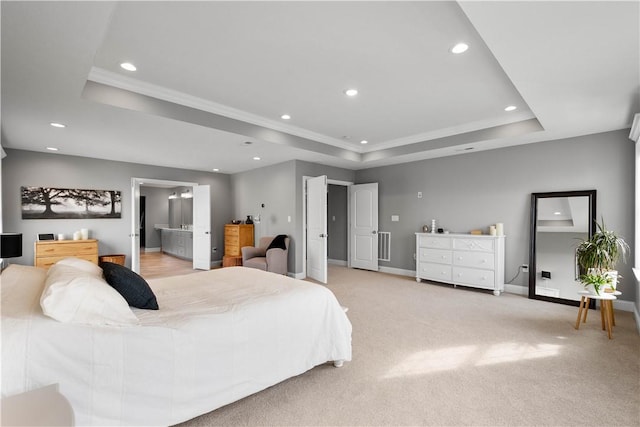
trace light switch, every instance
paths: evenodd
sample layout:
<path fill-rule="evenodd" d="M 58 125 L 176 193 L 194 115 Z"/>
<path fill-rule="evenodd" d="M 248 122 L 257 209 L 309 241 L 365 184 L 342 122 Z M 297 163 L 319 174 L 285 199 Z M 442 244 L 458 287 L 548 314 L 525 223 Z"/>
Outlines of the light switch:
<path fill-rule="evenodd" d="M 398 222 L 399 220 L 399 215 L 392 215 L 391 217 L 391 221 L 394 222 Z"/>
<path fill-rule="evenodd" d="M 336 220 L 336 218 L 334 214 L 332 217 L 332 221 L 335 222 Z"/>
<path fill-rule="evenodd" d="M 289 216 L 291 215 L 287 216 L 287 219 L 288 223 L 291 223 L 291 216 Z"/>

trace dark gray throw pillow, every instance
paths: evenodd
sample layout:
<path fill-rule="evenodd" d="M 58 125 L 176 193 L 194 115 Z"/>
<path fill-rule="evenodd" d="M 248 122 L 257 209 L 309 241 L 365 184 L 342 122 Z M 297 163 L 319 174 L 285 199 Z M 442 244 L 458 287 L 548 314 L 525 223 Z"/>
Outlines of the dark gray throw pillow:
<path fill-rule="evenodd" d="M 277 235 L 272 241 L 267 248 L 267 250 L 274 248 L 277 248 L 285 250 L 286 249 L 286 245 L 285 240 L 287 237 L 287 235 L 280 234 L 282 235 Z"/>
<path fill-rule="evenodd" d="M 109 262 L 103 262 L 99 264 L 103 271 L 104 277 L 109 284 L 121 294 L 130 306 L 143 309 L 159 310 L 156 297 L 146 281 L 140 276 L 128 268 L 121 265 Z"/>

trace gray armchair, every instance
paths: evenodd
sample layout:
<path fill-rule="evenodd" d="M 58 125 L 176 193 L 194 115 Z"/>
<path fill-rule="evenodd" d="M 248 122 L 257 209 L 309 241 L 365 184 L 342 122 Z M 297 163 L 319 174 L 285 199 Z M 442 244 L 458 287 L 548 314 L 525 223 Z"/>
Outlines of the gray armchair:
<path fill-rule="evenodd" d="M 264 237 L 260 238 L 258 247 L 245 246 L 247 247 L 241 247 L 243 266 L 286 275 L 288 271 L 288 256 L 289 238 L 283 235 L 272 237 Z M 284 244 L 284 249 L 277 247 L 269 247 L 273 244 Z"/>

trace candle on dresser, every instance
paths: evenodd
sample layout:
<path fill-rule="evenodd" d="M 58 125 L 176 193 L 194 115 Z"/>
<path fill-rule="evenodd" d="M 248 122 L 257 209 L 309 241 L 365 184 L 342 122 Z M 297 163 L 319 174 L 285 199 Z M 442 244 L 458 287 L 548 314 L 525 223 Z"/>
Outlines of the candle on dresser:
<path fill-rule="evenodd" d="M 494 236 L 496 235 L 496 227 L 495 225 L 491 225 L 489 228 L 489 235 Z"/>
<path fill-rule="evenodd" d="M 81 235 L 80 231 L 77 231 L 73 233 L 73 240 L 79 240 L 81 239 Z"/>
<path fill-rule="evenodd" d="M 87 240 L 89 237 L 89 233 L 87 228 L 82 228 L 80 231 L 81 239 L 83 240 Z"/>
<path fill-rule="evenodd" d="M 496 235 L 501 236 L 505 235 L 504 234 L 504 224 L 502 223 L 496 223 Z"/>
<path fill-rule="evenodd" d="M 63 234 L 58 234 L 58 240 L 60 241 L 65 240 L 65 235 Z"/>

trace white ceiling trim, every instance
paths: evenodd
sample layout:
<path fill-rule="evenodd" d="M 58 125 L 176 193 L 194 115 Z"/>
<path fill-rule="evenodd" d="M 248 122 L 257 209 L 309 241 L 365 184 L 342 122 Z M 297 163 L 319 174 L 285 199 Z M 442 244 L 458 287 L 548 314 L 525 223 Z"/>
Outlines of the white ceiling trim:
<path fill-rule="evenodd" d="M 361 147 L 356 147 L 341 140 L 290 125 L 286 125 L 269 119 L 201 98 L 129 77 L 93 66 L 87 79 L 94 82 L 122 89 L 170 102 L 253 124 L 334 146 L 359 153 L 363 151 Z"/>
<path fill-rule="evenodd" d="M 514 112 L 506 113 L 509 120 L 499 119 L 490 119 L 466 123 L 419 134 L 379 143 L 367 150 L 362 151 L 366 153 L 420 142 L 427 141 L 474 131 L 501 126 L 537 118 L 531 111 L 523 111 L 521 112 Z"/>

